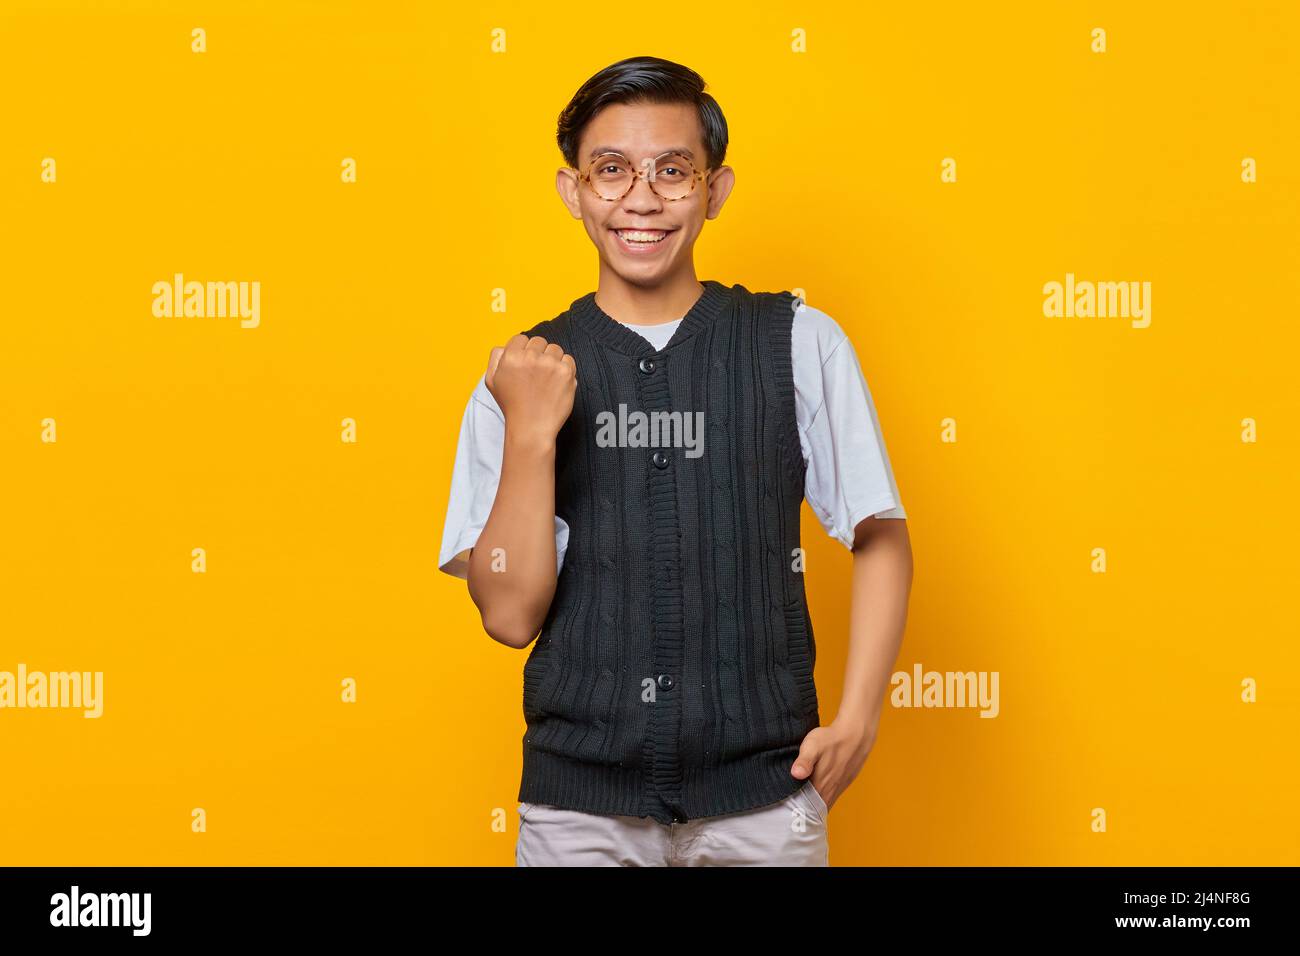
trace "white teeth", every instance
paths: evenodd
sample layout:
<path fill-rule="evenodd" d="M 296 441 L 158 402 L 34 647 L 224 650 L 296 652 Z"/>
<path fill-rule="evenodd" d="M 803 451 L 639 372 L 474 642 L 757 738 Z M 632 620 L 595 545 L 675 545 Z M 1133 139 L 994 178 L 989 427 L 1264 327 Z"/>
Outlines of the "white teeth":
<path fill-rule="evenodd" d="M 631 242 L 652 243 L 661 241 L 668 234 L 665 232 L 653 232 L 633 230 L 615 230 L 625 241 Z"/>

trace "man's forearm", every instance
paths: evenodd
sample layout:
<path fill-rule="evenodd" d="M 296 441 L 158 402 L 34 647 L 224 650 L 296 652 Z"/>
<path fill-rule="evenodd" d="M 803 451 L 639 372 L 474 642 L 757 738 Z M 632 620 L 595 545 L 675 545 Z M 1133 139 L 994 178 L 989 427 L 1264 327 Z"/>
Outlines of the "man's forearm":
<path fill-rule="evenodd" d="M 855 542 L 850 617 L 850 642 L 841 704 L 836 720 L 858 726 L 866 739 L 874 740 L 890 678 L 904 634 L 913 567 L 907 527 L 901 519 L 867 519 Z"/>
<path fill-rule="evenodd" d="M 468 573 L 469 593 L 480 611 L 486 632 L 495 639 L 515 647 L 524 647 L 539 631 L 554 594 L 557 570 L 554 530 L 555 524 L 554 474 L 556 449 L 554 439 L 515 433 L 507 426 L 498 488 L 490 515 L 470 555 Z"/>

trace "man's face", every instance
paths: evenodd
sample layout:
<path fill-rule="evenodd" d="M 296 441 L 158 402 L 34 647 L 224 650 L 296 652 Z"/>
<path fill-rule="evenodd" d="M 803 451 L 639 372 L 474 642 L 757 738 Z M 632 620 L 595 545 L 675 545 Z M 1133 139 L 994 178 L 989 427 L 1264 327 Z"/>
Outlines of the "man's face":
<path fill-rule="evenodd" d="M 637 171 L 645 168 L 645 162 L 670 151 L 684 150 L 698 172 L 709 162 L 697 113 L 689 104 L 613 104 L 601 110 L 585 127 L 579 147 L 578 170 L 562 167 L 557 175 L 557 189 L 573 217 L 581 219 L 604 264 L 632 285 L 655 286 L 684 268 L 693 272 L 693 247 L 706 219 L 716 218 L 731 189 L 735 177 L 729 166 L 713 170 L 683 199 L 669 201 L 656 194 L 644 178 L 639 178 L 622 200 L 606 201 L 595 194 L 588 183 L 578 181 L 578 174 L 587 171 L 594 156 L 611 150 L 622 154 Z M 662 234 L 661 241 L 635 243 L 621 236 L 620 232 L 641 230 L 641 239 Z"/>

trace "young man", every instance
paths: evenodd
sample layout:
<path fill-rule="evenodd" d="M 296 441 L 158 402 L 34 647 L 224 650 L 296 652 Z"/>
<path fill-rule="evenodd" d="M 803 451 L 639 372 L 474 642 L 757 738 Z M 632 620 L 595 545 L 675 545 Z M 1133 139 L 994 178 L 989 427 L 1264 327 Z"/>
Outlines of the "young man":
<path fill-rule="evenodd" d="M 826 818 L 830 807 L 859 772 L 873 745 L 888 680 L 903 633 L 912 569 L 906 522 L 871 398 L 851 345 L 833 319 L 787 292 L 761 293 L 696 277 L 692 251 L 706 219 L 717 218 L 734 185 L 724 115 L 696 72 L 657 57 L 637 57 L 616 63 L 587 80 L 560 116 L 558 142 L 568 165 L 556 174 L 560 198 L 587 231 L 599 255 L 599 285 L 554 319 L 538 323 L 494 350 L 463 418 L 439 566 L 465 578 L 489 636 L 521 649 L 538 637 L 523 670 L 524 734 L 518 865 L 828 865 Z M 813 675 L 816 653 L 803 583 L 799 512 L 805 496 L 829 533 L 853 551 L 853 589 L 844 697 L 834 722 L 822 727 Z"/>

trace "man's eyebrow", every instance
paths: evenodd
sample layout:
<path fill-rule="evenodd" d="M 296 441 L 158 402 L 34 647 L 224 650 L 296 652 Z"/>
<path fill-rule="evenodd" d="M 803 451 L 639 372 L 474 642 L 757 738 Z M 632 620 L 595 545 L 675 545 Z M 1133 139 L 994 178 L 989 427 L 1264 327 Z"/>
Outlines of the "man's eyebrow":
<path fill-rule="evenodd" d="M 606 145 L 595 147 L 590 153 L 588 158 L 593 159 L 600 155 L 607 153 L 613 153 L 627 158 L 623 152 L 615 147 Z M 684 147 L 677 147 L 664 150 L 660 153 L 655 155 L 661 155 L 667 153 L 671 153 L 683 156 L 688 159 L 694 161 L 694 154 L 688 149 Z"/>

